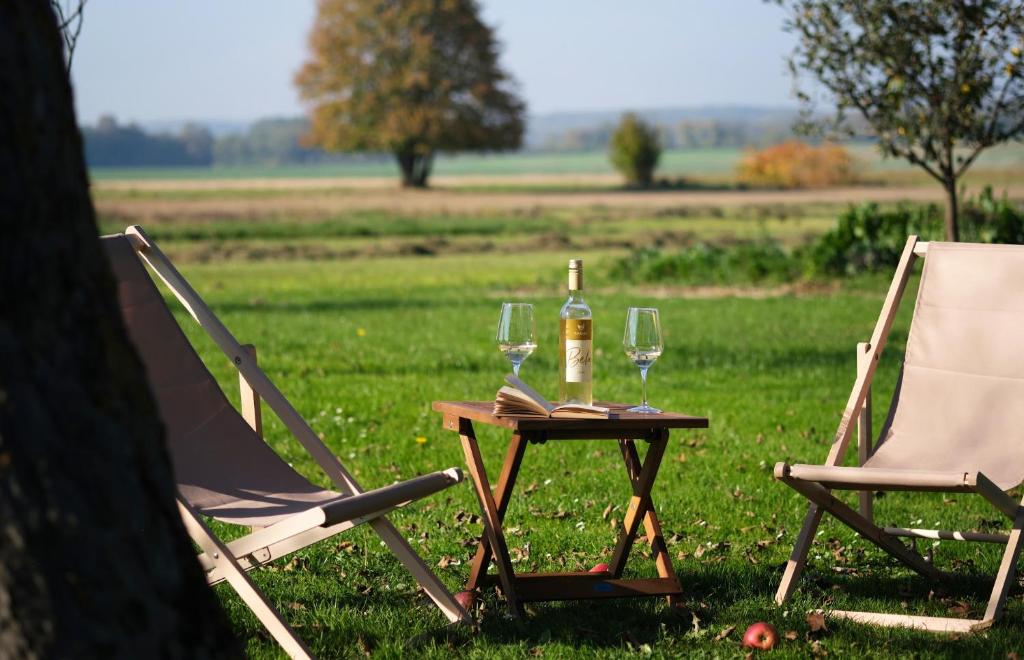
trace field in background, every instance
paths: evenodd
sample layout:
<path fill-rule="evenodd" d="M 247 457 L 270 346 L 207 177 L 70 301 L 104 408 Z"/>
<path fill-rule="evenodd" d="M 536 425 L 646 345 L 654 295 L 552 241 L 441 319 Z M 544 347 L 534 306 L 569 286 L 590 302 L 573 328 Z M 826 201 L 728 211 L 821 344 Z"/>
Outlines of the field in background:
<path fill-rule="evenodd" d="M 436 161 L 434 172 L 438 177 L 542 175 L 615 175 L 605 152 L 565 153 L 522 153 L 475 155 L 440 155 Z M 390 158 L 378 161 L 354 164 L 299 166 L 259 167 L 94 169 L 91 174 L 95 180 L 199 179 L 336 178 L 389 178 L 397 176 L 397 169 Z M 730 180 L 743 153 L 742 149 L 719 148 L 666 151 L 663 155 L 657 174 L 660 178 L 693 177 L 699 179 Z M 861 164 L 868 179 L 899 172 L 916 174 L 916 169 L 901 160 L 881 158 L 875 147 L 868 145 L 851 145 L 848 149 Z M 978 170 L 1024 169 L 1024 146 L 1014 143 L 993 148 L 982 154 L 974 166 Z M 615 177 L 605 185 L 615 185 L 619 180 Z"/>
<path fill-rule="evenodd" d="M 360 654 L 485 657 L 612 657 L 627 652 L 663 657 L 690 655 L 744 657 L 738 640 L 747 624 L 765 619 L 794 634 L 772 656 L 805 658 L 817 648 L 834 656 L 1000 657 L 1024 651 L 1024 598 L 1013 589 L 1004 621 L 983 634 L 953 638 L 832 623 L 821 637 L 809 631 L 804 613 L 819 606 L 967 617 L 982 611 L 999 550 L 945 541 L 928 547 L 941 567 L 967 573 L 945 586 L 915 577 L 829 519 L 813 545 L 811 567 L 794 601 L 779 609 L 770 600 L 806 509 L 802 500 L 770 477 L 774 461 L 822 461 L 854 377 L 854 345 L 869 336 L 888 282 L 884 276 L 777 288 L 628 286 L 608 276 L 614 262 L 636 248 L 744 241 L 769 236 L 790 247 L 830 229 L 839 210 L 854 201 L 941 200 L 941 192 L 897 170 L 875 185 L 820 191 L 740 191 L 707 175 L 707 189 L 623 192 L 612 174 L 484 173 L 441 177 L 433 191 L 399 191 L 391 178 L 321 178 L 308 172 L 291 179 L 249 172 L 234 179 L 96 179 L 93 190 L 103 232 L 140 222 L 161 244 L 239 339 L 257 345 L 262 366 L 367 488 L 463 463 L 457 441 L 430 409 L 432 399 L 490 399 L 509 367 L 491 341 L 500 303 L 509 299 L 537 305 L 539 348 L 521 374 L 545 393 L 555 392 L 557 317 L 569 257 L 584 257 L 596 335 L 596 396 L 630 402 L 639 396 L 639 376 L 619 347 L 626 306 L 645 303 L 661 308 L 668 349 L 650 374 L 652 404 L 711 417 L 708 431 L 674 435 L 653 494 L 685 592 L 684 607 L 674 612 L 657 600 L 531 605 L 526 621 L 510 621 L 493 595 L 485 598 L 479 632 L 449 628 L 367 529 L 323 543 L 253 575 L 319 657 Z M 517 497 L 509 511 L 509 540 L 518 570 L 585 570 L 609 556 L 629 492 L 616 447 L 602 442 L 549 443 L 528 448 Z M 396 524 L 453 591 L 465 581 L 480 526 L 472 489 L 466 483 L 393 514 Z M 885 524 L 991 530 L 997 516 L 974 499 L 895 493 L 878 501 L 878 520 Z M 281 653 L 229 588 L 217 588 L 251 657 L 281 657 Z M 884 416 L 907 331 L 909 306 L 899 317 L 876 387 L 876 429 Z M 317 484 L 328 485 L 270 413 L 265 414 L 268 441 Z M 230 366 L 184 313 L 178 316 L 232 399 L 238 388 Z M 504 453 L 502 434 L 480 430 L 485 461 L 494 469 Z M 1024 180 L 1011 165 L 998 170 L 1014 199 L 1024 198 Z M 639 551 L 626 570 L 633 576 L 653 576 L 653 568 Z"/>

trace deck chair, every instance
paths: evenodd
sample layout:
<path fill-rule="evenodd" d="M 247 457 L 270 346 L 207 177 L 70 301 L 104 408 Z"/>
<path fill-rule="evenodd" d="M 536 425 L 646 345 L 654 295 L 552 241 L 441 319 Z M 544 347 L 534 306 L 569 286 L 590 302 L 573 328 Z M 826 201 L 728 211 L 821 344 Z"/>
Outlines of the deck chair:
<path fill-rule="evenodd" d="M 463 474 L 454 468 L 365 492 L 257 365 L 254 352 L 242 347 L 140 227 L 130 227 L 122 234 L 102 238 L 117 284 L 122 313 L 130 336 L 146 368 L 166 430 L 168 448 L 176 477 L 178 505 L 185 527 L 202 552 L 198 557 L 211 585 L 227 581 L 288 654 L 296 658 L 311 657 L 308 649 L 250 580 L 247 571 L 363 523 L 368 523 L 450 621 L 470 622 L 468 615 L 384 515 L 395 508 L 460 482 Z M 156 273 L 238 369 L 243 393 L 243 418 L 230 403 L 177 324 L 142 262 Z M 335 490 L 320 489 L 296 472 L 267 445 L 261 437 L 260 399 L 264 400 L 328 476 Z M 226 544 L 206 525 L 205 518 L 252 528 L 250 534 Z"/>
<path fill-rule="evenodd" d="M 913 235 L 907 241 L 870 342 L 857 345 L 857 377 L 825 465 L 776 464 L 774 476 L 809 499 L 811 503 L 775 598 L 781 605 L 793 592 L 824 510 L 915 571 L 934 579 L 944 575 L 901 541 L 900 537 L 1005 543 L 1005 549 L 983 619 L 965 619 L 831 610 L 831 616 L 865 623 L 923 629 L 938 632 L 966 632 L 990 627 L 1001 615 L 1022 545 L 1024 505 L 1004 493 L 1024 480 L 1024 246 L 920 242 Z M 1008 534 L 986 534 L 978 532 L 878 527 L 873 523 L 872 492 L 904 490 L 979 494 L 1012 524 Z M 872 448 L 870 397 L 872 380 L 915 258 L 925 258 L 903 364 L 886 422 Z M 858 467 L 841 467 L 856 423 L 858 434 Z M 832 490 L 861 491 L 856 509 L 833 497 Z"/>

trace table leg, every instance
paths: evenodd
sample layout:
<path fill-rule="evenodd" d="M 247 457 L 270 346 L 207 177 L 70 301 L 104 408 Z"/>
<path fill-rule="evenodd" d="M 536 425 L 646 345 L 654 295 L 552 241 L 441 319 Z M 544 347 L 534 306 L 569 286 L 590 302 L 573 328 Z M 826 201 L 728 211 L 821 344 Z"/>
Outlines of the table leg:
<path fill-rule="evenodd" d="M 652 509 L 650 493 L 659 469 L 667 445 L 668 435 L 667 431 L 663 431 L 658 438 L 652 441 L 645 460 L 635 479 L 631 479 L 633 493 L 623 521 L 623 529 L 619 536 L 610 565 L 610 572 L 617 578 L 621 577 L 627 559 L 642 521 L 646 520 Z M 632 440 L 620 440 L 620 446 L 632 446 L 635 453 L 635 446 Z M 631 470 L 627 459 L 627 470 Z"/>
<path fill-rule="evenodd" d="M 503 522 L 526 447 L 528 443 L 519 433 L 512 435 L 497 484 L 494 495 L 499 523 Z M 472 591 L 480 587 L 485 576 L 492 557 L 492 551 L 486 533 L 481 540 L 471 564 L 470 576 L 466 586 L 466 590 Z"/>
<path fill-rule="evenodd" d="M 653 501 L 650 497 L 647 511 L 643 518 L 643 523 L 652 551 L 659 576 L 674 580 L 681 590 L 677 576 L 673 567 Z M 641 462 L 635 444 L 632 440 L 620 440 L 619 444 L 630 480 L 633 485 L 635 494 L 641 470 Z M 670 606 L 675 604 L 676 596 L 669 595 L 668 599 Z"/>
<path fill-rule="evenodd" d="M 470 420 L 460 419 L 459 432 L 467 466 L 472 477 L 482 513 L 484 533 L 493 552 L 500 582 L 510 609 L 513 615 L 521 614 L 522 610 L 517 598 L 515 588 L 515 578 L 502 530 L 501 519 L 489 483 L 473 428 Z"/>

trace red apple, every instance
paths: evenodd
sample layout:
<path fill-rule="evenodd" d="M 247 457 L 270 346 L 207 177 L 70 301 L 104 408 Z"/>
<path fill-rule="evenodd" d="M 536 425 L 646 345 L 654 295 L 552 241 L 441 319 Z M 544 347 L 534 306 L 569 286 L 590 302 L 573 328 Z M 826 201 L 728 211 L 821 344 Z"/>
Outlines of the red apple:
<path fill-rule="evenodd" d="M 773 648 L 779 639 L 778 631 L 771 624 L 764 622 L 757 622 L 748 627 L 743 637 L 743 646 L 747 648 L 754 648 L 764 650 L 769 650 Z"/>
<path fill-rule="evenodd" d="M 591 573 L 608 573 L 610 569 L 609 565 L 606 563 L 598 563 L 588 571 Z"/>
<path fill-rule="evenodd" d="M 469 612 L 472 613 L 475 602 L 475 593 L 472 591 L 465 590 L 467 591 L 461 591 L 454 594 L 454 598 L 457 603 Z"/>

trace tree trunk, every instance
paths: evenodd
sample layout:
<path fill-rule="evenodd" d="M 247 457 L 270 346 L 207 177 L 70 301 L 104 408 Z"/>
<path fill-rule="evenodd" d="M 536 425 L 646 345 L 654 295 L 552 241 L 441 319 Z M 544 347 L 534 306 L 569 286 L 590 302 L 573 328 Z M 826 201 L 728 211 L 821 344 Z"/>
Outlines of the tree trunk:
<path fill-rule="evenodd" d="M 140 361 L 126 337 L 110 272 L 100 245 L 56 20 L 47 1 L 0 2 L 0 249 L 0 655 L 7 657 L 233 657 L 241 655 L 214 593 L 207 586 L 176 509 L 174 482 L 158 416 Z"/>
<path fill-rule="evenodd" d="M 395 155 L 401 170 L 403 187 L 425 188 L 432 168 L 433 156 L 432 152 L 424 154 L 415 152 L 412 148 L 396 151 Z"/>
<path fill-rule="evenodd" d="M 946 241 L 955 242 L 959 241 L 959 228 L 958 223 L 959 219 L 958 198 L 955 179 L 946 181 L 944 186 L 947 196 L 944 221 L 945 237 Z"/>

